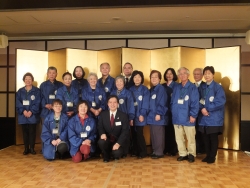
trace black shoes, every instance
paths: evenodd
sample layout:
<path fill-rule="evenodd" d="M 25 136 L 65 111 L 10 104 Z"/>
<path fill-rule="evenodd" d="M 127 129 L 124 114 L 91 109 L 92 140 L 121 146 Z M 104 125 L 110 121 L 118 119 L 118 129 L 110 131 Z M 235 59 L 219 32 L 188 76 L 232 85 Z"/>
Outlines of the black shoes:
<path fill-rule="evenodd" d="M 194 163 L 195 159 L 193 155 L 189 154 L 188 157 L 188 162 L 192 163 L 193 161 Z"/>
<path fill-rule="evenodd" d="M 202 162 L 208 162 L 206 163 L 210 164 L 214 163 L 216 158 L 215 157 L 211 157 L 207 156 L 203 159 L 202 158 Z"/>
<path fill-rule="evenodd" d="M 209 158 L 207 155 L 203 160 L 202 158 L 202 162 L 207 162 Z"/>
<path fill-rule="evenodd" d="M 163 155 L 158 155 L 155 154 L 151 155 L 152 160 L 153 159 L 157 159 L 162 158 L 165 156 Z"/>
<path fill-rule="evenodd" d="M 178 161 L 188 160 L 188 156 L 181 156 L 177 158 L 177 162 Z"/>
<path fill-rule="evenodd" d="M 37 153 L 35 151 L 34 148 L 31 148 L 30 151 L 31 154 L 34 155 Z"/>
<path fill-rule="evenodd" d="M 107 159 L 103 159 L 104 164 L 105 163 L 108 163 L 110 161 Z"/>
<path fill-rule="evenodd" d="M 23 155 L 25 155 L 29 154 L 29 149 L 27 148 L 25 148 L 24 152 L 23 150 Z"/>

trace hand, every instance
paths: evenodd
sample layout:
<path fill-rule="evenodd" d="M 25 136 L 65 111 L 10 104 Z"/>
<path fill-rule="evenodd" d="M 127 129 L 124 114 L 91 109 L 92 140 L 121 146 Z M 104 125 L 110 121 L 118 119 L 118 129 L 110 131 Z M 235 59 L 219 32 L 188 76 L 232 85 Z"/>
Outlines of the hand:
<path fill-rule="evenodd" d="M 52 105 L 50 104 L 46 104 L 45 107 L 46 108 L 49 110 L 53 109 L 52 108 Z"/>
<path fill-rule="evenodd" d="M 99 116 L 100 112 L 101 112 L 101 108 L 97 110 L 95 110 L 94 114 L 96 115 L 94 116 Z"/>
<path fill-rule="evenodd" d="M 120 146 L 117 142 L 114 146 L 113 144 L 113 150 L 118 150 Z"/>
<path fill-rule="evenodd" d="M 85 145 L 91 146 L 91 140 L 87 139 L 83 141 L 82 144 Z"/>
<path fill-rule="evenodd" d="M 130 120 L 129 124 L 131 125 L 129 126 L 133 126 L 133 120 Z"/>
<path fill-rule="evenodd" d="M 27 117 L 31 117 L 32 116 L 32 112 L 30 111 L 27 112 Z"/>
<path fill-rule="evenodd" d="M 29 113 L 25 110 L 24 109 L 23 114 L 25 117 L 28 117 L 28 114 L 26 113 Z"/>
<path fill-rule="evenodd" d="M 190 123 L 194 123 L 196 119 L 197 118 L 193 118 L 191 115 L 190 118 Z"/>
<path fill-rule="evenodd" d="M 74 111 L 70 111 L 66 113 L 68 117 L 71 117 L 74 113 Z"/>
<path fill-rule="evenodd" d="M 209 114 L 207 110 L 205 109 L 207 108 L 203 108 L 201 111 L 204 116 L 209 116 Z"/>
<path fill-rule="evenodd" d="M 54 140 L 50 143 L 52 143 L 52 145 L 56 146 L 57 145 L 57 141 L 55 140 Z"/>
<path fill-rule="evenodd" d="M 161 119 L 160 116 L 161 115 L 156 115 L 155 117 L 155 121 L 159 121 Z"/>
<path fill-rule="evenodd" d="M 107 138 L 106 134 L 102 134 L 101 137 L 101 139 L 106 140 Z"/>
<path fill-rule="evenodd" d="M 57 144 L 58 145 L 61 141 L 61 139 L 59 138 L 56 140 Z"/>
<path fill-rule="evenodd" d="M 144 120 L 144 118 L 141 114 L 139 117 L 139 122 L 143 122 Z"/>

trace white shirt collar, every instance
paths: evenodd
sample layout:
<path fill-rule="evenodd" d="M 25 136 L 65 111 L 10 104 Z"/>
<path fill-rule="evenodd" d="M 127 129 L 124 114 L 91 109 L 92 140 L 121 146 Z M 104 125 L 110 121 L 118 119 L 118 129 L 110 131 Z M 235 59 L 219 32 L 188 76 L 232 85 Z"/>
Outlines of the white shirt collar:
<path fill-rule="evenodd" d="M 117 111 L 117 110 L 114 112 L 110 111 L 110 119 L 112 114 L 113 114 L 115 118 Z"/>
<path fill-rule="evenodd" d="M 202 81 L 201 79 L 199 82 L 195 82 L 197 87 L 199 87 Z"/>

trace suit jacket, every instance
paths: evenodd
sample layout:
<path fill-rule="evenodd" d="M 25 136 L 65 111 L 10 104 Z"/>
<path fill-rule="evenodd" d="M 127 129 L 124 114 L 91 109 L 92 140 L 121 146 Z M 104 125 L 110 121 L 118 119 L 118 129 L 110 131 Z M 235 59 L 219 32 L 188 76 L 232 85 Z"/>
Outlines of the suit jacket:
<path fill-rule="evenodd" d="M 115 137 L 116 144 L 117 143 L 122 146 L 126 145 L 126 143 L 129 138 L 129 123 L 128 119 L 127 114 L 124 113 L 118 110 L 117 110 L 114 122 L 114 126 L 112 127 L 111 128 L 110 119 L 110 112 L 109 110 L 107 111 L 103 111 L 100 115 L 100 117 L 98 123 L 98 129 L 99 135 L 106 134 L 107 138 L 114 137 Z"/>

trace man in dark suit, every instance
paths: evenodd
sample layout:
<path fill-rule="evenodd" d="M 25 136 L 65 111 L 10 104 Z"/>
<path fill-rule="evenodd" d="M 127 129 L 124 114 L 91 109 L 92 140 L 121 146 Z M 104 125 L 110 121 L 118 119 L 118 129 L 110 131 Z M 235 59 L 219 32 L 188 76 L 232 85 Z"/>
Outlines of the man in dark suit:
<path fill-rule="evenodd" d="M 197 119 L 196 121 L 196 127 L 195 125 L 196 131 L 196 154 L 201 154 L 205 153 L 205 148 L 204 141 L 203 141 L 201 132 L 199 131 L 199 127 Z M 198 89 L 203 82 L 202 80 L 203 76 L 203 69 L 201 68 L 195 68 L 193 72 L 193 76 L 195 81 L 194 85 L 195 84 Z M 201 113 L 200 111 L 199 113 Z"/>
<path fill-rule="evenodd" d="M 126 62 L 123 67 L 123 72 L 125 79 L 125 88 L 128 89 L 133 86 L 133 83 L 131 79 L 130 79 L 133 72 L 133 65 L 131 63 L 127 62 Z"/>
<path fill-rule="evenodd" d="M 112 151 L 112 154 L 115 159 L 118 159 L 123 156 L 124 152 L 124 148 L 126 148 L 126 144 L 128 144 L 129 134 L 129 123 L 128 119 L 127 114 L 124 113 L 118 110 L 119 101 L 117 96 L 111 94 L 108 98 L 108 104 L 109 110 L 107 111 L 103 111 L 100 115 L 100 117 L 98 123 L 98 130 L 100 137 L 98 144 L 103 154 L 103 161 L 105 162 L 109 162 L 110 158 L 110 154 Z"/>

